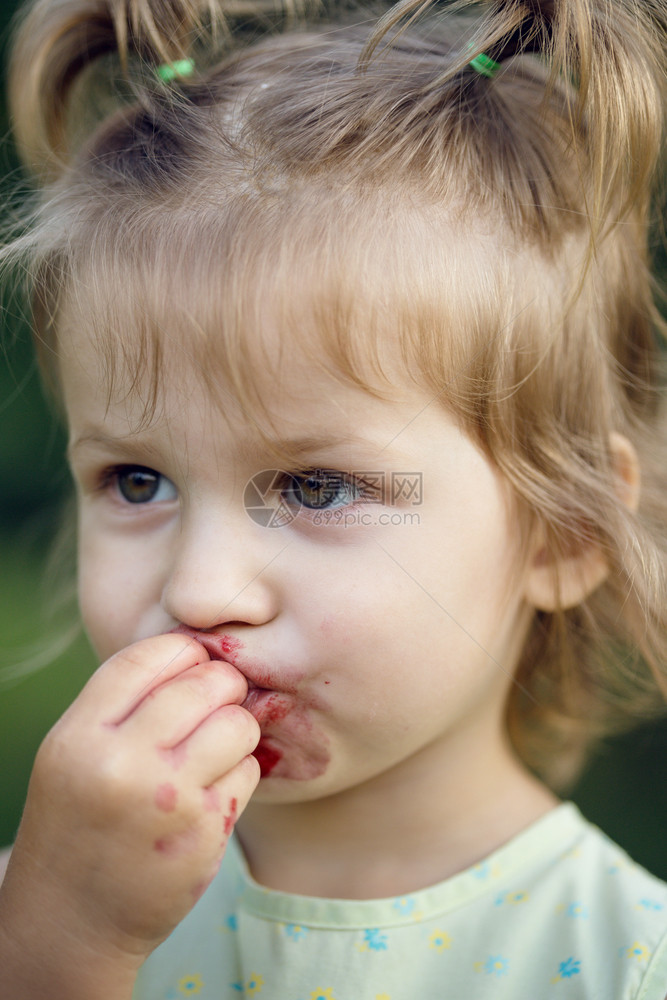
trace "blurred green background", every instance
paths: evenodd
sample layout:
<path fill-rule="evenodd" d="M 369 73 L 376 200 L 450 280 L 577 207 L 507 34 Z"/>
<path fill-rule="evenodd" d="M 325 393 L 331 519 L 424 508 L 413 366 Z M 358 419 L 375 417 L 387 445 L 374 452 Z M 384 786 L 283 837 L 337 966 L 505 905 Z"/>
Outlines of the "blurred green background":
<path fill-rule="evenodd" d="M 22 321 L 19 308 L 4 301 L 2 322 L 5 353 L 0 355 L 0 721 L 0 844 L 10 843 L 15 836 L 34 755 L 42 737 L 82 687 L 96 663 L 82 636 L 62 655 L 55 657 L 48 665 L 19 680 L 10 680 L 13 667 L 56 647 L 61 625 L 48 620 L 42 609 L 55 592 L 62 598 L 62 583 L 44 578 L 47 555 L 69 484 L 62 458 L 65 435 L 43 400 L 26 323 Z M 667 851 L 664 845 L 667 826 L 667 723 L 649 725 L 631 736 L 610 742 L 592 763 L 572 796 L 584 812 L 648 868 L 667 880 Z M 2 143 L 0 192 L 5 205 L 7 193 L 15 184 L 18 169 L 8 142 Z M 0 7 L 0 41 L 4 65 L 9 21 L 17 6 L 16 0 L 6 0 Z M 3 98 L 0 128 L 4 136 L 8 130 Z"/>

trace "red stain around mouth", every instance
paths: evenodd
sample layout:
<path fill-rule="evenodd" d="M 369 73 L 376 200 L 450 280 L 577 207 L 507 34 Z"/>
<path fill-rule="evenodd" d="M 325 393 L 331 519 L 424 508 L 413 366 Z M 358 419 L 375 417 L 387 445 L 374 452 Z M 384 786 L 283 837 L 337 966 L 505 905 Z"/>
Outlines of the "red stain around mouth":
<path fill-rule="evenodd" d="M 197 641 L 205 648 L 212 659 L 222 659 L 234 665 L 236 654 L 245 647 L 240 639 L 228 634 L 223 634 L 200 632 L 185 625 L 180 625 L 171 630 L 175 634 L 181 634 Z"/>
<path fill-rule="evenodd" d="M 243 648 L 243 644 L 240 640 L 229 635 L 221 635 L 219 638 L 221 652 L 226 655 L 230 655 L 236 653 Z"/>
<path fill-rule="evenodd" d="M 281 752 L 274 748 L 266 744 L 261 738 L 258 745 L 255 749 L 253 754 L 259 763 L 261 777 L 267 777 L 282 758 Z"/>
<path fill-rule="evenodd" d="M 282 720 L 291 712 L 292 705 L 289 699 L 280 693 L 262 688 L 252 688 L 243 704 L 247 711 L 251 713 L 262 728 Z"/>

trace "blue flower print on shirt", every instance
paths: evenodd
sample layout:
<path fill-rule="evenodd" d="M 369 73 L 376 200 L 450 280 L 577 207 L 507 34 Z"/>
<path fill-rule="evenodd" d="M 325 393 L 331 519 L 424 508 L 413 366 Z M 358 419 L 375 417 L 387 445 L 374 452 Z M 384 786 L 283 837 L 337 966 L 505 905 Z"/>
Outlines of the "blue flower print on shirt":
<path fill-rule="evenodd" d="M 238 923 L 236 914 L 230 914 L 226 919 L 224 924 L 225 928 L 231 931 L 236 931 L 238 928 Z"/>
<path fill-rule="evenodd" d="M 230 983 L 232 989 L 240 993 L 245 993 L 250 996 L 261 991 L 264 981 L 262 975 L 253 974 L 245 984 L 241 981 L 237 981 L 231 984 Z"/>
<path fill-rule="evenodd" d="M 490 865 L 487 861 L 476 865 L 472 868 L 472 872 L 476 878 L 483 879 L 487 878 L 490 874 Z"/>
<path fill-rule="evenodd" d="M 570 957 L 559 964 L 558 973 L 552 980 L 552 984 L 561 980 L 572 977 L 580 972 L 580 960 L 576 960 L 572 957 Z"/>
<path fill-rule="evenodd" d="M 285 928 L 286 935 L 293 941 L 298 941 L 304 938 L 308 932 L 308 928 L 297 924 L 288 924 Z"/>
<path fill-rule="evenodd" d="M 364 939 L 363 943 L 359 945 L 359 950 L 362 951 L 375 950 L 373 951 L 387 950 L 387 936 L 381 933 L 378 928 L 364 930 Z"/>
<path fill-rule="evenodd" d="M 489 860 L 475 865 L 470 870 L 472 875 L 477 879 L 498 878 L 501 874 L 501 870 L 495 862 L 493 866 Z"/>
<path fill-rule="evenodd" d="M 414 897 L 403 897 L 401 898 L 397 898 L 393 903 L 393 908 L 403 915 L 409 915 L 414 911 L 416 904 Z"/>
<path fill-rule="evenodd" d="M 664 909 L 663 904 L 655 900 L 652 899 L 642 898 L 636 906 L 637 909 L 642 909 L 654 911 L 660 911 Z"/>

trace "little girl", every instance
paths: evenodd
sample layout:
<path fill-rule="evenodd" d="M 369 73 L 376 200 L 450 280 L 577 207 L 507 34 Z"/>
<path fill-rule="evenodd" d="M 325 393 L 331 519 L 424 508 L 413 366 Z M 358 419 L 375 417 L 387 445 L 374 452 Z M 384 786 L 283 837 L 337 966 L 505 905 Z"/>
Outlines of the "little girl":
<path fill-rule="evenodd" d="M 662 0 L 516 0 L 448 5 L 405 0 L 381 16 L 321 10 L 307 28 L 292 11 L 285 24 L 262 2 L 248 10 L 195 0 L 37 0 L 18 30 L 11 71 L 14 126 L 21 151 L 44 189 L 27 227 L 5 251 L 5 260 L 28 272 L 41 362 L 67 417 L 78 504 L 81 613 L 102 665 L 41 746 L 0 900 L 0 994 L 8 1000 L 233 1000 L 456 1000 L 474 998 L 663 1000 L 667 994 L 667 890 L 561 799 L 596 739 L 662 710 L 667 686 L 665 426 L 660 419 L 657 332 L 648 257 L 651 193 L 663 135 L 666 5 Z"/>

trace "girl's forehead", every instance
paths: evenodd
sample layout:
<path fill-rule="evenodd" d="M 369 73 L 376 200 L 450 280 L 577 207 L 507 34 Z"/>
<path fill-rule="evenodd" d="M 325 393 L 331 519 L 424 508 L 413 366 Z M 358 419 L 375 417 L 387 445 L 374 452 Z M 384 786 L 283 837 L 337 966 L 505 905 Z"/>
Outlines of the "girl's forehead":
<path fill-rule="evenodd" d="M 73 436 L 106 435 L 172 440 L 177 447 L 187 438 L 192 444 L 192 428 L 203 428 L 194 437 L 206 438 L 205 428 L 218 428 L 222 450 L 233 440 L 240 450 L 275 445 L 284 460 L 310 449 L 356 442 L 366 446 L 366 452 L 381 450 L 428 401 L 426 394 L 387 358 L 383 381 L 372 370 L 357 368 L 358 383 L 321 353 L 318 358 L 295 342 L 267 316 L 261 331 L 261 345 L 246 343 L 245 357 L 250 359 L 239 372 L 237 359 L 217 353 L 215 342 L 206 350 L 162 326 L 162 339 L 154 343 L 143 360 L 125 355 L 120 347 L 109 357 L 109 345 L 72 315 L 65 318 L 59 364 L 64 397 Z"/>
<path fill-rule="evenodd" d="M 417 465 L 436 448 L 436 438 L 446 430 L 450 444 L 460 439 L 451 435 L 457 423 L 434 395 L 396 375 L 393 385 L 381 395 L 345 380 L 336 372 L 313 366 L 297 350 L 283 359 L 281 367 L 262 381 L 262 410 L 253 409 L 252 402 L 232 394 L 224 380 L 204 386 L 199 367 L 166 359 L 158 386 L 154 387 L 150 371 L 131 373 L 126 367 L 118 373 L 112 395 L 108 391 L 108 371 L 97 344 L 85 331 L 74 330 L 62 357 L 62 378 L 73 453 L 82 445 L 102 446 L 102 450 L 154 457 L 156 463 L 212 461 L 227 469 L 232 459 L 255 464 L 262 455 L 265 463 L 275 459 L 277 468 L 308 465 L 314 460 L 346 467 L 350 462 L 358 471 Z"/>
<path fill-rule="evenodd" d="M 424 326 L 446 346 L 469 312 L 492 300 L 489 289 L 504 253 L 494 233 L 478 227 L 470 240 L 470 229 L 424 211 L 393 208 L 390 199 L 328 197 L 302 192 L 298 198 L 236 198 L 216 211 L 197 212 L 178 211 L 113 215 L 93 220 L 73 254 L 58 336 L 66 335 L 66 326 L 85 330 L 106 358 L 109 372 L 124 364 L 133 372 L 172 357 L 176 363 L 199 364 L 218 379 L 241 369 L 260 379 L 276 370 L 297 348 L 312 367 L 326 355 L 342 370 L 365 367 L 379 375 L 391 359 L 405 372 L 405 346 Z"/>

